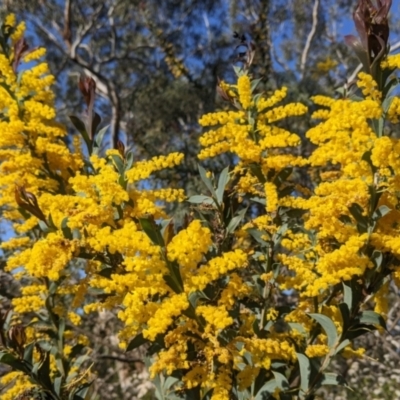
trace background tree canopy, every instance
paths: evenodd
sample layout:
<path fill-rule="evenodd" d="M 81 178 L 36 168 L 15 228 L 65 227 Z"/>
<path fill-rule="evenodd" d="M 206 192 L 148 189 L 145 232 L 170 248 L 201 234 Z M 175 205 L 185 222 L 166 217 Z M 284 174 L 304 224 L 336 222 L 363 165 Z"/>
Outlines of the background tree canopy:
<path fill-rule="evenodd" d="M 195 157 L 199 132 L 198 119 L 202 113 L 212 111 L 219 100 L 216 94 L 217 79 L 233 79 L 232 65 L 243 50 L 239 40 L 233 38 L 234 31 L 246 36 L 246 41 L 255 44 L 255 58 L 252 71 L 255 76 L 261 77 L 266 88 L 273 89 L 282 84 L 290 86 L 292 95 L 299 101 L 307 101 L 311 95 L 318 93 L 331 94 L 351 76 L 357 66 L 357 61 L 344 43 L 343 36 L 353 30 L 350 16 L 354 3 L 346 1 L 297 0 L 290 2 L 277 0 L 243 1 L 142 1 L 113 0 L 107 1 L 78 1 L 70 0 L 53 2 L 14 0 L 3 3 L 3 12 L 14 12 L 28 23 L 31 43 L 40 43 L 48 49 L 48 60 L 57 79 L 58 105 L 65 115 L 82 112 L 82 103 L 77 84 L 79 75 L 84 74 L 95 79 L 99 96 L 96 106 L 106 124 L 110 124 L 110 140 L 115 146 L 118 139 L 126 140 L 139 159 L 178 150 L 186 154 L 186 162 L 175 176 L 158 176 L 177 185 L 185 185 L 190 177 L 197 174 Z"/>

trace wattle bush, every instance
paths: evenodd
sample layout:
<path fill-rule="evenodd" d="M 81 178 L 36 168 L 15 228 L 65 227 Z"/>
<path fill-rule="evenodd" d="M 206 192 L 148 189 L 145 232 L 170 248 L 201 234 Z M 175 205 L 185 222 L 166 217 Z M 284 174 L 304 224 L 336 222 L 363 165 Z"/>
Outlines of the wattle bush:
<path fill-rule="evenodd" d="M 2 27 L 0 63 L 0 201 L 3 225 L 11 232 L 1 246 L 8 261 L 5 268 L 20 285 L 20 295 L 11 300 L 12 308 L 1 315 L 0 362 L 12 368 L 1 377 L 1 398 L 91 399 L 91 382 L 97 378 L 91 370 L 91 340 L 79 327 L 88 315 L 105 309 L 115 311 L 123 326 L 118 332 L 120 347 L 130 351 L 144 344 L 149 357 L 149 371 L 155 380 L 157 398 L 224 399 L 311 399 L 322 385 L 347 385 L 343 378 L 329 369 L 335 355 L 360 356 L 365 349 L 352 347 L 356 338 L 374 329 L 385 329 L 390 284 L 400 284 L 400 142 L 396 135 L 400 112 L 400 98 L 396 96 L 396 72 L 400 65 L 400 56 L 389 56 L 386 31 L 371 29 L 357 19 L 361 40 L 347 38 L 365 64 L 356 82 L 335 98 L 314 96 L 311 116 L 305 104 L 285 102 L 289 88 L 281 88 L 270 94 L 257 91 L 257 81 L 250 74 L 251 53 L 235 71 L 238 79 L 235 85 L 220 81 L 219 92 L 232 109 L 204 115 L 199 122 L 206 129 L 200 140 L 202 147 L 199 160 L 230 153 L 235 161 L 216 176 L 199 166 L 205 192 L 186 199 L 183 189 L 152 187 L 152 173 L 179 165 L 184 155 L 176 153 L 140 161 L 120 143 L 117 149 L 102 150 L 107 127 L 99 128 L 101 118 L 94 110 L 95 82 L 83 77 L 79 84 L 87 106 L 85 119 L 70 117 L 77 132 L 67 146 L 67 128 L 57 123 L 51 84 L 55 81 L 43 59 L 44 48 L 29 51 L 23 38 L 24 24 L 16 25 L 14 16 L 8 16 Z M 189 203 L 187 218 L 178 227 L 162 205 L 177 201 Z M 314 126 L 302 138 L 298 121 L 312 117 Z M 301 156 L 300 147 L 308 139 L 315 148 L 309 157 Z M 379 24 L 387 27 L 388 2 L 383 2 Z M 361 0 L 355 16 L 366 15 Z"/>

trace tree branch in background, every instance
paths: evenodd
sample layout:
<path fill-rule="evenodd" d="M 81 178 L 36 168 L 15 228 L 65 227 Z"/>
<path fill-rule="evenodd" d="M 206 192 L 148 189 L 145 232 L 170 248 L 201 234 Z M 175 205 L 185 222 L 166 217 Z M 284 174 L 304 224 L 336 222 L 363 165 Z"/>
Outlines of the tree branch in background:
<path fill-rule="evenodd" d="M 305 69 L 308 55 L 310 50 L 311 44 L 316 32 L 318 21 L 318 16 L 319 0 L 315 0 L 313 7 L 312 18 L 312 26 L 307 38 L 301 57 L 300 68 L 300 79 L 304 78 Z"/>
<path fill-rule="evenodd" d="M 80 67 L 87 76 L 95 79 L 98 94 L 109 101 L 111 104 L 111 124 L 110 141 L 115 149 L 119 137 L 121 114 L 121 102 L 118 91 L 113 82 L 108 79 L 99 72 L 78 54 L 77 50 L 81 45 L 85 37 L 92 29 L 97 18 L 103 9 L 103 4 L 100 5 L 88 19 L 89 22 L 75 32 L 71 31 L 71 3 L 67 1 L 64 11 L 64 27 L 63 31 L 54 21 L 54 25 L 57 31 L 62 32 L 62 36 L 66 47 L 62 46 L 59 40 L 51 31 L 47 29 L 35 19 L 31 17 L 31 22 L 43 33 L 44 33 L 51 42 L 70 60 Z"/>
<path fill-rule="evenodd" d="M 273 72 L 272 62 L 271 57 L 271 52 L 272 46 L 270 34 L 269 11 L 270 13 L 270 0 L 261 0 L 259 7 L 258 20 L 253 29 L 253 39 L 258 45 L 256 49 L 256 64 L 260 63 L 258 74 L 265 83 L 271 76 Z"/>

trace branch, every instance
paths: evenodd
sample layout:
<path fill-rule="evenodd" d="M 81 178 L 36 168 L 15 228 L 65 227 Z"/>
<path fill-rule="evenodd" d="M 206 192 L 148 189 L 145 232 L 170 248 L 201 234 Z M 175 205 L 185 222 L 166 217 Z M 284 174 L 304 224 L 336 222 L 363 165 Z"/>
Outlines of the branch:
<path fill-rule="evenodd" d="M 72 37 L 71 22 L 71 0 L 66 0 L 65 2 L 64 15 L 64 25 L 63 36 L 64 40 L 68 43 L 70 43 Z"/>
<path fill-rule="evenodd" d="M 111 49 L 110 51 L 111 57 L 115 56 L 116 52 L 117 33 L 115 27 L 113 15 L 115 9 L 115 5 L 114 4 L 110 6 L 110 7 L 107 14 L 109 23 L 110 24 L 111 40 Z"/>
<path fill-rule="evenodd" d="M 73 43 L 69 43 L 70 49 L 71 58 L 74 58 L 76 53 L 77 48 L 81 45 L 82 42 L 85 37 L 93 27 L 95 23 L 103 8 L 104 4 L 101 4 L 93 13 L 90 17 L 88 22 L 84 25 L 79 28 L 81 29 L 78 29 L 77 36 Z"/>
<path fill-rule="evenodd" d="M 302 54 L 301 59 L 300 69 L 301 73 L 300 76 L 302 80 L 303 78 L 307 59 L 311 44 L 316 32 L 318 21 L 318 16 L 319 0 L 315 0 L 313 8 L 312 19 L 312 26 L 307 38 Z"/>
<path fill-rule="evenodd" d="M 97 71 L 78 54 L 75 50 L 77 45 L 83 40 L 83 36 L 86 35 L 92 25 L 91 23 L 86 24 L 73 44 L 69 43 L 64 39 L 65 42 L 68 47 L 68 50 L 60 44 L 58 39 L 52 32 L 45 28 L 37 22 L 33 21 L 38 28 L 47 36 L 49 40 L 57 46 L 63 54 L 64 54 L 73 62 L 83 69 L 86 75 L 93 78 L 96 82 L 97 92 L 102 96 L 106 98 L 110 101 L 112 114 L 111 119 L 111 139 L 112 145 L 115 149 L 120 129 L 121 115 L 121 102 L 114 84 L 99 72 Z M 100 8 L 95 11 L 100 13 Z"/>

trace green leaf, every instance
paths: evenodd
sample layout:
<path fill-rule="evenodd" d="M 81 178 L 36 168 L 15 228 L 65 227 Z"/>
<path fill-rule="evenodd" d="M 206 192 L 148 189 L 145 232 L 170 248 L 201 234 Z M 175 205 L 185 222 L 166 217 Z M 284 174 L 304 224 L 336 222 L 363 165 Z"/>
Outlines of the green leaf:
<path fill-rule="evenodd" d="M 2 363 L 11 366 L 11 367 L 20 371 L 27 372 L 27 368 L 24 363 L 18 360 L 15 356 L 10 353 L 4 351 L 0 351 L 0 363 Z"/>
<path fill-rule="evenodd" d="M 103 264 L 101 265 L 101 269 L 98 273 L 98 275 L 99 275 L 106 278 L 110 279 L 113 272 L 115 272 L 114 268 L 107 265 L 107 264 Z"/>
<path fill-rule="evenodd" d="M 278 372 L 274 371 L 272 371 L 273 374 L 277 383 L 278 388 L 282 390 L 285 390 L 289 388 L 289 383 L 286 377 L 282 374 Z"/>
<path fill-rule="evenodd" d="M 36 342 L 40 347 L 40 348 L 46 352 L 49 352 L 53 350 L 53 346 L 49 341 L 42 339 L 44 340 L 39 340 Z M 52 338 L 57 339 L 57 337 L 56 336 L 52 336 Z M 48 334 L 49 332 L 48 330 L 44 331 Z M 41 325 L 36 325 L 39 326 Z"/>
<path fill-rule="evenodd" d="M 222 205 L 223 197 L 227 183 L 229 182 L 229 167 L 226 167 L 221 173 L 219 177 L 218 186 L 217 190 L 216 191 L 216 198 L 219 205 Z"/>
<path fill-rule="evenodd" d="M 339 216 L 339 220 L 345 224 L 350 225 L 348 224 L 352 224 L 352 220 L 348 215 L 344 215 L 344 214 Z"/>
<path fill-rule="evenodd" d="M 72 240 L 73 236 L 72 231 L 68 226 L 68 217 L 65 217 L 62 221 L 61 225 L 61 229 L 63 233 L 63 236 L 67 239 Z"/>
<path fill-rule="evenodd" d="M 255 79 L 251 81 L 251 92 L 253 92 L 257 86 L 262 80 L 262 78 L 258 78 L 260 79 Z"/>
<path fill-rule="evenodd" d="M 304 326 L 299 323 L 289 322 L 288 324 L 291 329 L 293 330 L 297 330 L 300 334 L 305 335 L 307 334 L 307 332 L 304 327 Z"/>
<path fill-rule="evenodd" d="M 92 384 L 94 382 L 90 382 L 82 385 L 78 387 L 75 393 L 70 393 L 73 394 L 72 400 L 89 400 L 93 399 L 93 389 L 94 391 Z"/>
<path fill-rule="evenodd" d="M 315 313 L 308 313 L 309 316 L 314 319 L 322 326 L 324 330 L 327 335 L 328 341 L 328 347 L 333 348 L 336 344 L 338 340 L 338 335 L 335 324 L 333 322 L 330 318 L 324 315 Z"/>
<path fill-rule="evenodd" d="M 86 354 L 83 355 L 78 357 L 75 361 L 73 365 L 77 368 L 80 368 L 83 363 L 90 359 L 90 356 Z"/>
<path fill-rule="evenodd" d="M 352 341 L 358 337 L 359 337 L 365 334 L 373 331 L 377 329 L 374 325 L 364 324 L 355 324 L 349 328 L 345 335 L 348 340 Z"/>
<path fill-rule="evenodd" d="M 257 393 L 257 394 L 254 398 L 254 400 L 264 400 L 270 398 L 266 396 L 264 396 L 268 393 L 272 394 L 278 388 L 278 384 L 276 380 L 277 379 L 272 379 L 264 384 Z"/>
<path fill-rule="evenodd" d="M 51 214 L 49 213 L 47 220 L 48 224 L 51 230 L 52 229 L 54 231 L 58 230 L 57 229 L 57 227 L 56 227 Z"/>
<path fill-rule="evenodd" d="M 15 91 L 10 89 L 12 88 L 4 82 L 0 82 L 0 87 L 3 87 L 7 92 L 10 96 L 11 97 L 15 100 L 17 100 L 16 95 L 14 92 Z"/>
<path fill-rule="evenodd" d="M 221 331 L 218 336 L 218 340 L 222 345 L 226 346 L 230 343 L 231 343 L 234 338 L 238 335 L 238 332 L 236 330 L 232 329 L 225 329 Z"/>
<path fill-rule="evenodd" d="M 230 220 L 228 225 L 226 229 L 228 233 L 232 234 L 240 223 L 246 214 L 247 210 L 247 208 L 245 208 L 238 212 L 237 215 Z"/>
<path fill-rule="evenodd" d="M 335 350 L 335 354 L 337 354 L 341 351 L 351 343 L 349 339 L 346 339 L 340 343 L 336 348 Z"/>
<path fill-rule="evenodd" d="M 191 196 L 187 201 L 194 204 L 211 204 L 215 205 L 215 201 L 210 197 L 202 195 L 193 195 L 195 196 Z"/>
<path fill-rule="evenodd" d="M 369 310 L 362 312 L 360 317 L 359 319 L 360 323 L 368 325 L 376 325 L 380 326 L 386 330 L 387 330 L 386 322 L 385 321 L 383 317 L 379 314 L 373 311 Z"/>
<path fill-rule="evenodd" d="M 390 97 L 386 97 L 384 101 L 382 103 L 382 108 L 385 114 L 386 113 L 387 113 L 392 103 L 395 98 L 394 96 L 388 96 Z M 398 83 L 395 81 L 397 80 L 392 80 L 390 81 L 395 83 L 394 84 Z M 385 89 L 387 85 L 388 86 L 387 84 L 385 87 Z"/>
<path fill-rule="evenodd" d="M 382 98 L 385 99 L 382 104 L 383 109 L 385 113 L 386 113 L 389 108 L 391 104 L 391 100 L 387 106 L 385 108 L 385 101 L 389 99 L 393 99 L 391 95 L 397 87 L 399 82 L 399 79 L 392 73 L 396 70 L 392 69 L 386 69 L 383 73 L 383 82 L 387 81 L 387 83 L 384 88 L 382 92 Z M 391 74 L 392 76 L 391 78 L 388 82 L 387 79 Z"/>
<path fill-rule="evenodd" d="M 335 373 L 331 373 L 330 372 L 322 374 L 321 380 L 319 381 L 318 386 L 323 385 L 345 386 L 349 386 L 348 385 L 345 379 L 340 375 Z"/>
<path fill-rule="evenodd" d="M 55 377 L 53 386 L 54 388 L 54 392 L 58 395 L 60 395 L 61 391 L 61 386 L 63 378 L 62 376 Z"/>
<path fill-rule="evenodd" d="M 250 166 L 250 170 L 254 176 L 258 178 L 259 182 L 263 184 L 266 182 L 266 179 L 261 169 L 260 165 L 254 163 L 249 165 Z"/>
<path fill-rule="evenodd" d="M 265 198 L 256 197 L 252 197 L 251 199 L 250 197 L 250 201 L 253 201 L 260 204 L 265 206 L 266 205 L 266 201 Z"/>
<path fill-rule="evenodd" d="M 376 137 L 381 137 L 383 132 L 384 123 L 384 119 L 382 118 L 378 118 L 380 119 L 372 119 L 371 122 L 372 128 L 375 133 L 378 136 Z"/>
<path fill-rule="evenodd" d="M 274 184 L 279 188 L 281 185 L 282 184 L 286 182 L 288 177 L 290 176 L 293 171 L 293 168 L 284 168 L 279 172 L 273 181 Z"/>
<path fill-rule="evenodd" d="M 83 121 L 81 121 L 78 117 L 71 115 L 69 117 L 71 121 L 83 138 L 87 146 L 90 155 L 92 152 L 92 143 L 86 130 L 86 127 Z"/>
<path fill-rule="evenodd" d="M 149 219 L 150 218 L 139 218 L 139 221 L 141 226 L 143 230 L 154 244 L 164 247 L 164 241 L 160 231 L 154 221 Z"/>
<path fill-rule="evenodd" d="M 126 181 L 124 172 L 119 176 L 118 181 L 119 185 L 123 188 L 126 189 L 127 185 L 127 179 Z"/>
<path fill-rule="evenodd" d="M 124 162 L 122 158 L 119 155 L 113 154 L 111 157 L 120 175 L 124 175 Z"/>
<path fill-rule="evenodd" d="M 310 361 L 305 355 L 300 353 L 296 353 L 298 358 L 300 373 L 300 386 L 303 392 L 307 393 L 309 386 L 311 368 Z"/>
<path fill-rule="evenodd" d="M 369 150 L 362 155 L 361 160 L 366 161 L 370 167 L 372 172 L 374 173 L 378 170 L 377 169 L 373 163 L 371 158 L 372 152 L 373 151 Z"/>
<path fill-rule="evenodd" d="M 344 303 L 349 307 L 347 308 L 351 311 L 353 307 L 353 299 L 352 288 L 343 282 L 343 297 Z"/>
<path fill-rule="evenodd" d="M 363 70 L 368 73 L 370 72 L 369 68 L 370 64 L 369 58 L 367 52 L 364 48 L 359 39 L 353 35 L 346 35 L 345 38 L 345 43 L 354 50 L 355 53 L 359 60 L 363 66 Z"/>
<path fill-rule="evenodd" d="M 247 229 L 247 231 L 257 242 L 263 246 L 267 246 L 270 244 L 262 238 L 268 234 L 264 231 L 261 231 L 255 228 L 251 228 Z"/>
<path fill-rule="evenodd" d="M 32 364 L 32 360 L 33 352 L 35 344 L 34 342 L 31 343 L 25 346 L 24 351 L 24 357 L 23 357 L 25 362 Z"/>
<path fill-rule="evenodd" d="M 375 269 L 380 269 L 382 265 L 383 259 L 383 255 L 381 251 L 375 250 L 374 249 L 371 259 L 374 265 Z"/>
<path fill-rule="evenodd" d="M 48 290 L 49 295 L 48 298 L 56 293 L 57 290 L 61 282 L 52 281 L 50 284 L 50 286 Z"/>
<path fill-rule="evenodd" d="M 134 161 L 134 153 L 131 151 L 126 154 L 126 166 L 125 171 L 127 171 L 131 169 Z"/>
<path fill-rule="evenodd" d="M 193 308 L 196 308 L 198 300 L 201 299 L 208 299 L 204 292 L 200 291 L 196 291 L 189 294 L 188 299 Z"/>
<path fill-rule="evenodd" d="M 102 120 L 100 116 L 97 112 L 94 112 L 94 114 L 92 120 L 92 127 L 91 125 L 92 135 L 90 135 L 94 138 L 96 132 L 98 127 L 100 124 Z"/>
<path fill-rule="evenodd" d="M 341 313 L 343 322 L 343 328 L 342 337 L 344 337 L 346 333 L 346 332 L 350 325 L 351 319 L 350 320 L 351 311 L 346 303 L 340 303 L 339 305 L 339 309 Z"/>
<path fill-rule="evenodd" d="M 94 141 L 94 153 L 97 154 L 101 148 L 101 147 L 105 134 L 107 131 L 110 125 L 108 125 L 100 129 L 98 133 L 96 133 Z"/>
<path fill-rule="evenodd" d="M 174 292 L 178 294 L 182 293 L 182 289 L 179 285 L 177 281 L 170 275 L 163 275 L 163 278 L 165 282 Z"/>
<path fill-rule="evenodd" d="M 86 348 L 83 344 L 77 344 L 73 346 L 71 351 L 68 357 L 70 360 L 74 358 L 80 354 L 82 350 Z"/>
<path fill-rule="evenodd" d="M 131 340 L 126 349 L 126 352 L 133 350 L 139 347 L 148 342 L 148 341 L 149 340 L 144 338 L 142 332 L 135 337 L 135 338 Z"/>
<path fill-rule="evenodd" d="M 38 223 L 40 228 L 43 233 L 47 234 L 51 232 L 52 232 L 52 230 L 43 220 L 39 220 Z"/>
<path fill-rule="evenodd" d="M 58 332 L 59 340 L 62 347 L 63 339 L 64 341 L 65 324 L 65 320 L 64 318 L 60 318 L 59 321 Z"/>
<path fill-rule="evenodd" d="M 376 221 L 388 214 L 391 210 L 392 211 L 390 208 L 385 205 L 383 205 L 376 209 L 373 215 L 373 219 Z"/>
<path fill-rule="evenodd" d="M 205 169 L 199 165 L 198 166 L 199 172 L 202 180 L 214 198 L 216 195 L 213 185 L 211 181 L 207 176 L 207 173 Z"/>
<path fill-rule="evenodd" d="M 183 287 L 183 282 L 181 274 L 181 272 L 179 264 L 175 261 L 173 262 L 168 262 L 167 265 L 168 269 L 170 270 L 171 274 L 177 282 L 180 288 L 182 289 Z M 182 291 L 181 289 L 180 293 Z"/>
<path fill-rule="evenodd" d="M 368 222 L 367 217 L 363 215 L 363 211 L 364 211 L 361 206 L 356 203 L 352 203 L 352 204 L 349 208 L 349 210 L 352 215 L 356 221 L 357 222 L 357 226 L 359 233 L 366 233 L 368 230 Z"/>
<path fill-rule="evenodd" d="M 33 364 L 32 373 L 32 375 L 42 382 L 48 387 L 52 387 L 52 386 L 49 375 L 50 371 L 50 360 L 49 353 L 45 351 L 44 357 L 43 359 Z"/>

